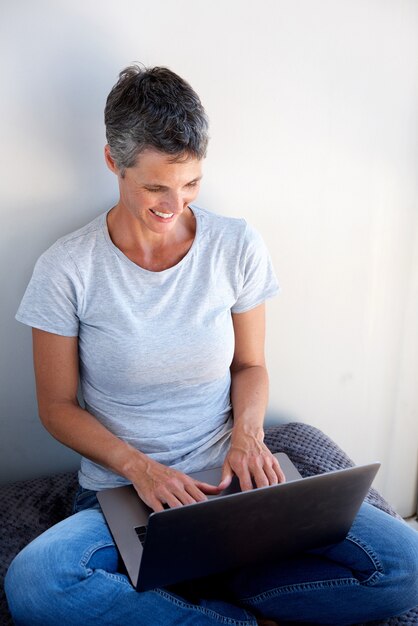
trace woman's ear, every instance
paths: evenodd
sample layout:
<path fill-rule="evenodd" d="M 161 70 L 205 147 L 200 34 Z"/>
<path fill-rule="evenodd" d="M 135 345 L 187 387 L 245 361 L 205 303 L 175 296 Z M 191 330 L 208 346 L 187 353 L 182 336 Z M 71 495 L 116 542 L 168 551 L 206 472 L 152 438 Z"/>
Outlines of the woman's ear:
<path fill-rule="evenodd" d="M 112 156 L 111 157 L 110 147 L 107 143 L 104 148 L 104 152 L 105 160 L 107 166 L 111 171 L 117 175 L 118 175 L 119 171 L 117 166 Z"/>

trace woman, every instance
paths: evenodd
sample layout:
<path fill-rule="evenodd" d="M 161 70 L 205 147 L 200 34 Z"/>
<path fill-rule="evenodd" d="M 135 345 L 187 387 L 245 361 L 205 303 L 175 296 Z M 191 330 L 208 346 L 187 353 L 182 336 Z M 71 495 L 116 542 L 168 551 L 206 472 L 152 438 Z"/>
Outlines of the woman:
<path fill-rule="evenodd" d="M 412 530 L 370 506 L 364 504 L 351 531 L 353 539 L 273 566 L 252 568 L 230 576 L 215 577 L 194 588 L 193 601 L 187 586 L 137 593 L 118 567 L 117 553 L 97 504 L 96 491 L 132 482 L 140 497 L 156 511 L 202 500 L 226 487 L 236 473 L 244 490 L 284 481 L 280 466 L 263 442 L 263 420 L 269 391 L 264 356 L 264 302 L 279 291 L 270 260 L 260 236 L 242 220 L 222 217 L 195 206 L 208 139 L 206 115 L 197 95 L 185 81 L 164 67 L 144 70 L 134 66 L 123 71 L 108 98 L 105 113 L 107 140 L 105 162 L 118 179 L 120 198 L 116 206 L 76 232 L 60 239 L 40 258 L 16 318 L 32 327 L 38 402 L 41 421 L 55 438 L 81 453 L 80 486 L 73 515 L 37 538 L 16 557 L 7 574 L 6 590 L 11 610 L 17 625 L 80 624 L 255 624 L 258 617 L 343 625 L 398 613 L 415 605 L 418 600 L 413 578 L 418 566 L 418 542 Z M 199 469 L 223 465 L 222 481 L 217 487 L 193 480 L 187 475 Z M 85 408 L 76 399 L 80 379 Z M 399 550 L 404 554 L 407 567 L 398 567 Z M 396 554 L 391 535 L 397 536 Z"/>

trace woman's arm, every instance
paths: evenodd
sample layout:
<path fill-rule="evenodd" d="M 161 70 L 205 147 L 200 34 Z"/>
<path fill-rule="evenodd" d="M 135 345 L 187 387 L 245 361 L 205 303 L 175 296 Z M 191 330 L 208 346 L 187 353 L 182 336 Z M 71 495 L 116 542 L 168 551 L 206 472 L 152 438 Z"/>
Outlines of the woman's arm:
<path fill-rule="evenodd" d="M 141 498 L 156 511 L 163 510 L 163 504 L 167 503 L 171 507 L 206 499 L 205 493 L 218 493 L 219 489 L 210 485 L 196 481 L 184 474 L 157 462 L 120 439 L 103 426 L 94 416 L 80 407 L 77 397 L 79 375 L 78 358 L 78 337 L 65 337 L 33 328 L 33 340 L 34 362 L 39 414 L 44 427 L 59 441 L 95 462 L 108 468 L 131 481 Z"/>
<path fill-rule="evenodd" d="M 238 476 L 242 490 L 253 489 L 252 479 L 258 487 L 284 482 L 285 478 L 277 460 L 263 443 L 264 436 L 263 423 L 268 400 L 268 376 L 265 363 L 264 347 L 265 337 L 265 305 L 262 304 L 247 312 L 233 315 L 233 320 L 235 339 L 235 348 L 233 361 L 231 365 L 231 400 L 233 411 L 234 424 L 231 441 L 231 446 L 223 467 L 222 480 L 219 487 L 223 489 L 229 484 L 234 473 Z"/>

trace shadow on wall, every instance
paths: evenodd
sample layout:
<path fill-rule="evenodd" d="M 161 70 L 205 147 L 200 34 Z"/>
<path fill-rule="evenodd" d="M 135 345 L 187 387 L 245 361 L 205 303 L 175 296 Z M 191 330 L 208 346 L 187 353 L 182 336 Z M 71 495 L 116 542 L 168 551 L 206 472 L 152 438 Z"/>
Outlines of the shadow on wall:
<path fill-rule="evenodd" d="M 6 59 L 5 82 L 8 86 L 8 97 L 0 104 L 8 123 L 2 143 L 9 158 L 5 162 L 1 204 L 2 229 L 0 251 L 0 280 L 2 288 L 2 306 L 0 310 L 0 344 L 3 350 L 0 365 L 0 483 L 74 469 L 78 464 L 79 456 L 58 443 L 45 431 L 38 419 L 33 377 L 31 346 L 31 330 L 13 320 L 37 257 L 59 237 L 85 224 L 99 213 L 111 207 L 117 194 L 113 176 L 107 171 L 103 161 L 103 146 L 105 142 L 103 111 L 106 96 L 119 71 L 117 52 L 107 47 L 108 34 L 101 31 L 100 22 L 93 24 L 75 11 L 66 14 L 64 5 L 50 5 L 47 12 L 26 1 L 9 6 L 0 26 L 0 54 Z"/>
<path fill-rule="evenodd" d="M 295 422 L 300 422 L 300 420 L 296 418 L 296 416 L 286 412 L 276 411 L 270 411 L 268 410 L 265 417 L 264 424 L 264 428 L 266 428 L 282 424 L 290 423 Z"/>

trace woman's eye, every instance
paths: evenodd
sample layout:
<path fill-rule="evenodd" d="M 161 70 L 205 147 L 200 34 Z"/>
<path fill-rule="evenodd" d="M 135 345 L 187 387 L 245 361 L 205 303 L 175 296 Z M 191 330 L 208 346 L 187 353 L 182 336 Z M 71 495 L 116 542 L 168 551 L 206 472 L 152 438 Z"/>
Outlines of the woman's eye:
<path fill-rule="evenodd" d="M 145 187 L 146 191 L 153 193 L 156 193 L 164 191 L 160 188 L 159 187 L 155 188 L 151 187 Z M 198 185 L 200 181 L 193 181 L 191 182 L 186 184 L 186 187 L 189 188 L 194 188 Z"/>

